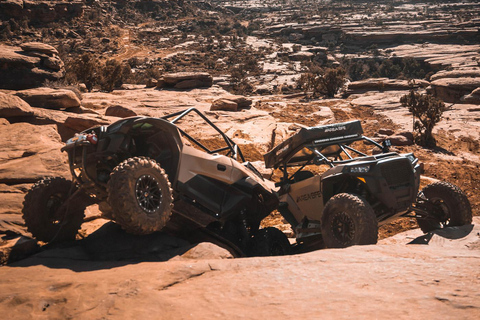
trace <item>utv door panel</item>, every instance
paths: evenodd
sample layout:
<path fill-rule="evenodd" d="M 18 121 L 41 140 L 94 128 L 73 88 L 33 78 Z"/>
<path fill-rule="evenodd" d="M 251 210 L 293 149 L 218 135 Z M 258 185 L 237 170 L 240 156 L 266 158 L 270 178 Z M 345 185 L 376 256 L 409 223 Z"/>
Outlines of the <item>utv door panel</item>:
<path fill-rule="evenodd" d="M 296 217 L 297 220 L 300 221 L 306 216 L 309 220 L 320 220 L 321 214 L 323 210 L 323 198 L 321 190 L 321 177 L 318 175 L 291 185 L 289 193 L 292 199 L 298 207 L 302 213 L 302 217 Z M 294 213 L 295 215 L 294 211 L 290 210 Z"/>
<path fill-rule="evenodd" d="M 211 155 L 188 146 L 184 146 L 180 161 L 180 168 L 178 180 L 179 182 L 184 183 L 192 179 L 197 175 L 201 175 L 207 177 L 209 177 L 227 184 L 231 184 L 236 181 L 231 181 L 232 171 L 232 162 L 230 158 L 222 155 Z"/>

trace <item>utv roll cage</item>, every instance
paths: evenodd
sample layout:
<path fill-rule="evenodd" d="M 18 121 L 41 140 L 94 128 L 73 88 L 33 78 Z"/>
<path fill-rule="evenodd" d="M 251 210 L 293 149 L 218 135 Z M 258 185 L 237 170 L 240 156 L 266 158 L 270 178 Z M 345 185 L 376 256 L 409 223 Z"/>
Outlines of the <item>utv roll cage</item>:
<path fill-rule="evenodd" d="M 218 152 L 228 151 L 226 155 L 236 160 L 239 156 L 242 162 L 246 162 L 243 154 L 237 144 L 232 140 L 222 131 L 196 108 L 190 108 L 185 110 L 170 114 L 163 117 L 161 119 L 167 120 L 171 118 L 175 118 L 173 120 L 169 120 L 169 122 L 175 125 L 175 123 L 189 114 L 189 113 L 193 112 L 200 116 L 203 120 L 222 136 L 227 146 L 213 150 L 208 149 L 208 148 L 185 132 L 185 131 L 176 126 L 183 136 L 184 136 L 193 143 L 209 154 L 220 153 Z"/>
<path fill-rule="evenodd" d="M 357 160 L 350 152 L 354 153 L 361 157 L 368 157 L 368 155 L 350 146 L 351 143 L 362 140 L 374 145 L 382 150 L 383 154 L 375 157 L 377 158 L 389 155 L 390 140 L 385 140 L 382 145 L 363 135 L 363 130 L 359 120 L 348 122 L 300 129 L 300 131 L 264 155 L 265 163 L 267 168 L 279 168 L 284 174 L 283 181 L 290 181 L 293 177 L 307 166 L 313 164 L 317 165 L 326 164 L 331 167 Z M 292 175 L 288 175 L 287 168 L 301 166 Z"/>

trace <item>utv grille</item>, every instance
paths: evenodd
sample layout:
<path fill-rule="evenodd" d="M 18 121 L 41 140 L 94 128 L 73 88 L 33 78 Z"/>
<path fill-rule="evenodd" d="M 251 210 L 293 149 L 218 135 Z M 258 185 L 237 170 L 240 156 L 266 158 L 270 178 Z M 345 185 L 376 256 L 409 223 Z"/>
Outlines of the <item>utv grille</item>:
<path fill-rule="evenodd" d="M 410 183 L 413 173 L 411 165 L 408 161 L 402 161 L 389 161 L 381 164 L 381 168 L 382 176 L 386 179 L 388 186 L 395 186 L 404 185 Z"/>

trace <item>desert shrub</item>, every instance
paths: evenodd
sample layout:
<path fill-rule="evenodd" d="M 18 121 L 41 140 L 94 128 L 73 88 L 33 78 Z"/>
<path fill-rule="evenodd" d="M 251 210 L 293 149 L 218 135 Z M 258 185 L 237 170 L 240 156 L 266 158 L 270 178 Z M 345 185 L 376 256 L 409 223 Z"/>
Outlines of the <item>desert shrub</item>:
<path fill-rule="evenodd" d="M 128 78 L 130 71 L 130 67 L 112 59 L 104 63 L 96 56 L 90 53 L 85 53 L 80 56 L 67 61 L 65 65 L 66 71 L 66 81 L 71 84 L 84 83 L 86 86 L 88 91 L 91 91 L 94 87 L 99 86 L 102 90 L 110 92 L 112 90 L 121 86 L 124 80 Z"/>
<path fill-rule="evenodd" d="M 435 146 L 436 142 L 432 133 L 434 126 L 441 120 L 443 112 L 445 111 L 445 105 L 443 101 L 429 94 L 419 94 L 412 89 L 409 93 L 401 97 L 400 101 L 403 107 L 407 107 L 414 117 L 414 130 L 416 133 L 416 142 L 421 145 L 429 147 Z"/>
<path fill-rule="evenodd" d="M 78 58 L 67 61 L 65 65 L 66 71 L 66 78 L 68 82 L 73 83 L 84 83 L 90 92 L 98 82 L 98 72 L 101 65 L 98 59 L 93 54 L 89 53 L 84 53 Z"/>
<path fill-rule="evenodd" d="M 306 94 L 310 94 L 314 97 L 317 97 L 321 95 L 324 95 L 328 97 L 333 97 L 344 85 L 346 81 L 345 74 L 345 70 L 342 68 L 328 68 L 324 69 L 318 68 L 312 68 L 309 72 L 303 73 L 297 82 L 297 84 Z"/>
<path fill-rule="evenodd" d="M 253 89 L 253 87 L 248 80 L 247 75 L 247 71 L 242 67 L 244 66 L 236 66 L 230 70 L 231 77 L 230 78 L 233 93 L 237 94 L 241 94 L 243 95 L 252 93 Z"/>
<path fill-rule="evenodd" d="M 115 88 L 119 88 L 123 83 L 124 79 L 128 76 L 129 68 L 125 67 L 119 62 L 113 59 L 106 62 L 102 69 L 100 76 L 99 83 L 102 90 L 109 92 L 113 91 Z"/>

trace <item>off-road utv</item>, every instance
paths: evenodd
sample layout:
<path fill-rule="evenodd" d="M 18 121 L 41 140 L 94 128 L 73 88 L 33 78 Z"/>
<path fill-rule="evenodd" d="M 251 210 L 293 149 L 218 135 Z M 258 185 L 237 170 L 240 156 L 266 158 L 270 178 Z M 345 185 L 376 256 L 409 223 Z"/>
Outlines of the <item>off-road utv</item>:
<path fill-rule="evenodd" d="M 62 178 L 47 178 L 35 184 L 25 197 L 23 216 L 29 231 L 39 240 L 46 242 L 57 240 L 74 239 L 84 219 L 84 210 L 87 205 L 98 203 L 103 215 L 113 220 L 129 233 L 143 235 L 163 230 L 188 237 L 198 229 L 222 244 L 226 244 L 239 255 L 274 255 L 287 254 L 290 247 L 287 237 L 279 230 L 274 228 L 259 229 L 260 221 L 278 206 L 278 198 L 270 181 L 266 181 L 250 163 L 246 162 L 240 148 L 197 109 L 193 108 L 159 118 L 143 117 L 133 117 L 120 120 L 108 126 L 100 126 L 86 130 L 68 140 L 62 151 L 67 151 L 73 182 Z M 177 125 L 191 116 L 200 116 L 207 125 L 218 133 L 225 145 L 212 151 Z"/>
<path fill-rule="evenodd" d="M 391 144 L 389 139 L 380 144 L 364 136 L 360 121 L 348 122 L 300 129 L 297 133 L 277 146 L 264 156 L 267 168 L 279 168 L 284 175 L 278 184 L 280 198 L 279 211 L 292 226 L 299 244 L 306 246 L 321 247 L 346 247 L 352 245 L 373 244 L 377 242 L 378 226 L 404 216 L 415 217 L 421 229 L 426 232 L 445 226 L 457 226 L 472 223 L 472 213 L 470 204 L 466 196 L 458 187 L 446 182 L 438 182 L 428 185 L 419 192 L 420 177 L 423 167 L 412 153 L 402 154 L 388 151 Z M 307 168 L 319 169 L 321 165 L 327 165 L 327 170 L 321 174 L 314 174 Z"/>

